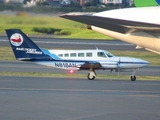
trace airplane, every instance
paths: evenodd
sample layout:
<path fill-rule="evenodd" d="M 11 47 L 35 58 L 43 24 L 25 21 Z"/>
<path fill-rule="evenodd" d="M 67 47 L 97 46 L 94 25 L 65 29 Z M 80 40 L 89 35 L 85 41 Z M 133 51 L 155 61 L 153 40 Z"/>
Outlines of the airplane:
<path fill-rule="evenodd" d="M 96 76 L 95 70 L 109 70 L 111 71 L 115 70 L 115 72 L 132 72 L 132 74 L 130 77 L 131 81 L 135 81 L 136 80 L 135 71 L 136 70 L 142 67 L 148 66 L 149 62 L 146 61 L 141 59 L 136 58 L 124 57 L 117 57 L 107 51 L 98 49 L 88 50 L 51 50 L 43 49 L 39 47 L 28 37 L 19 29 L 7 29 L 6 32 L 7 35 L 11 46 L 15 56 L 17 60 L 30 62 L 42 65 L 73 71 L 74 70 L 89 70 L 87 77 L 90 80 L 94 80 Z"/>
<path fill-rule="evenodd" d="M 60 16 L 60 17 L 71 20 L 87 24 L 87 28 L 92 30 L 114 38 L 126 42 L 136 45 L 136 49 L 144 48 L 149 51 L 159 54 L 160 54 L 160 14 L 159 16 L 160 10 L 160 6 L 146 6 L 144 7 L 139 7 L 125 8 L 105 11 L 91 14 L 87 13 L 67 13 Z M 160 5 L 160 0 L 149 0 L 156 3 Z M 139 2 L 142 1 L 144 5 L 148 1 L 140 0 L 139 0 Z M 138 2 L 138 1 L 138 0 L 134 2 Z"/>

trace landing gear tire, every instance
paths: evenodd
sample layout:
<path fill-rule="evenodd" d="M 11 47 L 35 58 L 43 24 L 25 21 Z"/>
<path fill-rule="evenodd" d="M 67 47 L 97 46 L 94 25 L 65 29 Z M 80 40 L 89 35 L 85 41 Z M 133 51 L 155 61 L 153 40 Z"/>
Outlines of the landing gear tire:
<path fill-rule="evenodd" d="M 94 80 L 95 78 L 95 76 L 91 75 L 90 76 L 90 72 L 87 77 L 88 77 L 88 80 Z"/>
<path fill-rule="evenodd" d="M 130 76 L 131 81 L 135 81 L 136 80 L 136 76 Z"/>

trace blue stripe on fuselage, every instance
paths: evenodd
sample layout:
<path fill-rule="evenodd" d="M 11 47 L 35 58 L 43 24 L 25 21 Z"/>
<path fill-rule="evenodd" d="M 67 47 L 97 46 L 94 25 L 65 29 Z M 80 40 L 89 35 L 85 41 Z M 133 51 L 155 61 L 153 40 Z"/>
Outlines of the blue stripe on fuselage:
<path fill-rule="evenodd" d="M 119 64 L 150 64 L 147 62 L 119 62 Z"/>
<path fill-rule="evenodd" d="M 42 49 L 45 54 L 50 56 L 54 59 L 57 60 L 61 60 L 61 58 L 60 58 L 56 55 L 55 54 L 51 54 L 48 50 Z"/>

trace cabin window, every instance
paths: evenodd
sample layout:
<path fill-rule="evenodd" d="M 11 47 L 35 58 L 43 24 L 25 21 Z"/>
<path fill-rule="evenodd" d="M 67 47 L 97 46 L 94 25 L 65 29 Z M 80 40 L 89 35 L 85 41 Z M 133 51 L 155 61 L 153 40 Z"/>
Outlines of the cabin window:
<path fill-rule="evenodd" d="M 92 57 L 92 53 L 86 53 L 86 57 Z"/>
<path fill-rule="evenodd" d="M 64 53 L 64 57 L 69 57 L 69 54 L 67 52 L 65 55 Z"/>
<path fill-rule="evenodd" d="M 70 53 L 70 57 L 76 57 L 76 53 Z"/>
<path fill-rule="evenodd" d="M 78 53 L 78 57 L 84 57 L 84 53 Z"/>
<path fill-rule="evenodd" d="M 63 54 L 58 54 L 59 57 L 63 57 Z"/>
<path fill-rule="evenodd" d="M 104 52 L 97 52 L 97 56 L 100 57 L 106 57 L 106 56 Z"/>

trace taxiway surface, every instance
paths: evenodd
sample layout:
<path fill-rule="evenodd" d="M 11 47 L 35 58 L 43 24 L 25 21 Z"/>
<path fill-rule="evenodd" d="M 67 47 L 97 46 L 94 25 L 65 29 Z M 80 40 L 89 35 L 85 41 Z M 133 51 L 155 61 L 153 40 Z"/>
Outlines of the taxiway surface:
<path fill-rule="evenodd" d="M 91 81 L 84 79 L 62 78 L 35 77 L 16 77 L 0 76 L 0 94 L 1 98 L 0 103 L 1 108 L 0 111 L 0 115 L 1 119 L 6 120 L 69 120 L 152 120 L 160 120 L 160 81 L 137 81 L 133 82 L 129 81 L 117 80 L 112 81 L 108 80 L 97 80 Z"/>
<path fill-rule="evenodd" d="M 96 40 L 80 39 L 69 39 L 53 38 L 37 37 L 30 37 L 37 45 L 43 48 L 54 49 L 96 49 L 96 47 L 100 49 L 109 50 L 135 50 L 135 47 L 137 46 L 127 43 L 117 40 L 112 41 L 100 40 Z M 10 47 L 8 40 L 9 39 L 5 36 L 0 36 L 0 46 L 8 46 Z"/>
<path fill-rule="evenodd" d="M 28 62 L 16 61 L 0 61 L 0 72 L 5 72 L 3 71 L 10 72 L 36 72 L 49 73 L 64 74 L 69 73 L 69 70 L 65 70 L 61 69 L 48 67 L 32 63 Z M 139 76 L 159 76 L 160 74 L 160 66 L 146 66 L 148 67 L 141 68 L 137 70 L 136 71 L 136 75 Z M 119 75 L 117 74 L 119 73 L 112 71 L 114 72 L 110 73 L 110 70 L 96 70 L 97 75 L 100 74 L 117 75 Z M 86 74 L 86 77 L 89 71 L 85 70 L 86 71 L 74 71 L 74 74 Z M 126 75 L 130 76 L 131 74 L 131 72 L 120 72 L 119 74 L 121 75 Z M 97 77 L 98 79 L 98 76 Z M 138 81 L 138 78 L 137 79 Z"/>

